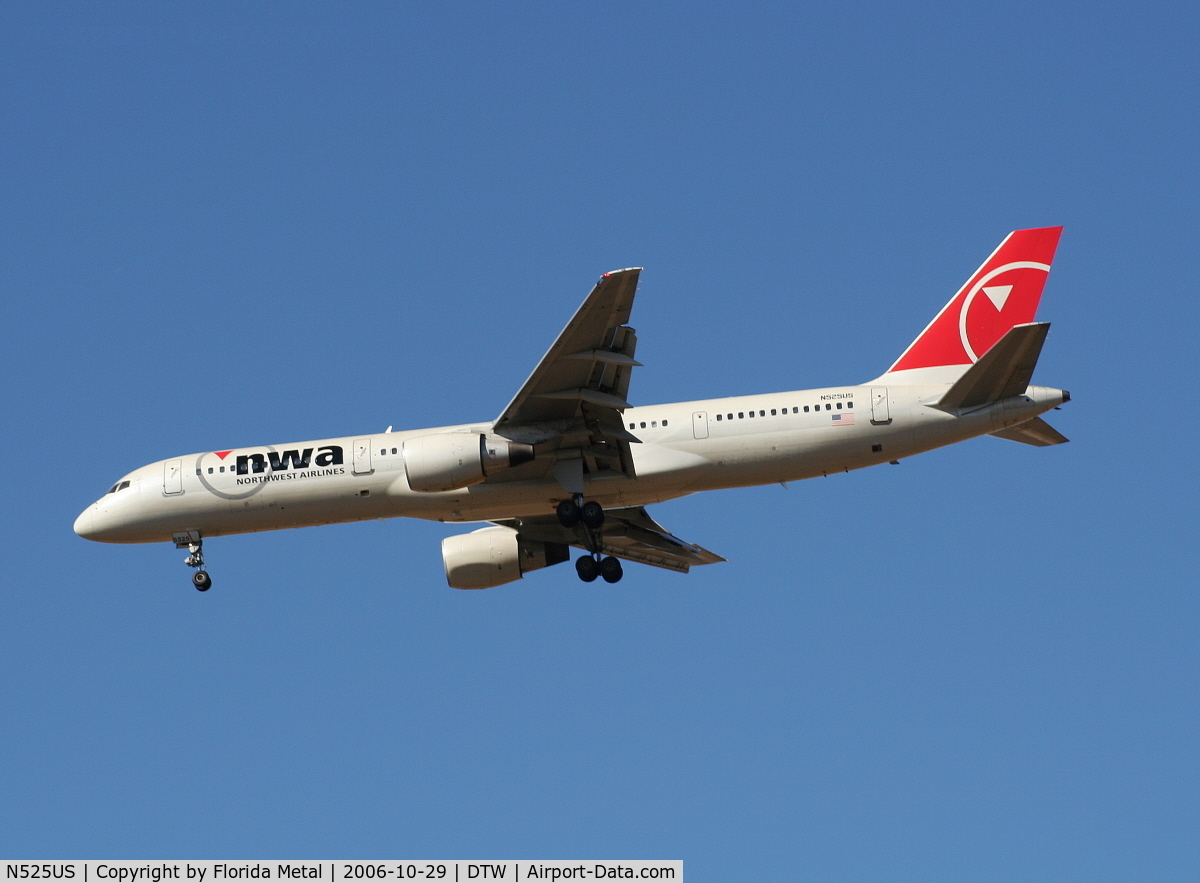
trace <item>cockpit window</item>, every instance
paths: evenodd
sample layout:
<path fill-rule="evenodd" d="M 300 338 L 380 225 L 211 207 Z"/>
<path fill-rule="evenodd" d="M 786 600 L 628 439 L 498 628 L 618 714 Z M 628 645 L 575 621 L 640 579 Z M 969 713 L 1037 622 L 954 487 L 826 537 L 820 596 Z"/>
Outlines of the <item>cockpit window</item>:
<path fill-rule="evenodd" d="M 129 480 L 125 480 L 114 484 L 106 494 L 111 494 L 127 488 L 131 485 Z"/>
<path fill-rule="evenodd" d="M 127 481 L 122 481 L 119 485 L 117 489 L 118 491 L 126 489 L 130 486 L 130 481 L 126 480 Z"/>

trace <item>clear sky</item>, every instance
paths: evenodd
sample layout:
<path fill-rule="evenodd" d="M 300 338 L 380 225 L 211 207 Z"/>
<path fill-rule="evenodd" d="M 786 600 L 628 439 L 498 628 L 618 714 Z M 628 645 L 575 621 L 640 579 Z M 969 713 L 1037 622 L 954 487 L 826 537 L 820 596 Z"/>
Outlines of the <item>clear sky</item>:
<path fill-rule="evenodd" d="M 1200 29 L 1194 3 L 622 4 L 6 4 L 0 13 L 0 214 L 6 479 L 0 487 L 0 856 L 34 858 L 683 858 L 689 880 L 1193 880 L 1200 876 L 1200 587 L 1197 572 L 1196 366 Z M 634 404 L 863 382 L 882 372 L 1010 229 L 1066 225 L 1039 317 L 1055 323 L 1034 380 L 1071 390 L 1074 400 L 1049 420 L 1073 442 L 1041 450 L 988 437 L 892 465 L 798 484 L 706 494 L 651 509 L 669 529 L 730 559 L 684 576 L 631 565 L 620 585 L 581 584 L 566 565 L 478 594 L 446 588 L 438 544 L 455 526 L 396 520 L 226 538 L 205 545 L 214 590 L 200 595 L 174 547 L 90 544 L 71 533 L 74 516 L 130 468 L 187 452 L 488 419 L 506 404 L 602 271 L 642 265 Z"/>

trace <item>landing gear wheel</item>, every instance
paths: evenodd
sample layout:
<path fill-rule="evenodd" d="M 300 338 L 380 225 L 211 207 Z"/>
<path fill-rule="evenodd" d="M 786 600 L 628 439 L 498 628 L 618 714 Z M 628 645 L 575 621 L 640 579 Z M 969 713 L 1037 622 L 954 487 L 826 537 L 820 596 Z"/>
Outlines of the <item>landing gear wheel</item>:
<path fill-rule="evenodd" d="M 603 559 L 599 564 L 599 571 L 604 580 L 609 583 L 615 583 L 621 580 L 623 573 L 623 569 L 620 560 L 615 557 L 610 556 Z"/>
<path fill-rule="evenodd" d="M 194 587 L 201 592 L 207 591 L 211 586 L 212 582 L 210 577 L 204 568 L 203 542 L 199 531 L 193 530 L 175 532 L 173 538 L 176 548 L 187 548 L 190 554 L 184 559 L 184 563 L 188 566 L 195 569 L 192 579 Z"/>
<path fill-rule="evenodd" d="M 580 506 L 572 499 L 560 501 L 556 508 L 556 513 L 560 524 L 564 527 L 570 528 L 575 526 L 579 523 L 581 516 Z"/>
<path fill-rule="evenodd" d="M 585 582 L 593 582 L 600 574 L 600 564 L 591 555 L 584 555 L 576 560 L 575 565 L 579 578 Z"/>
<path fill-rule="evenodd" d="M 604 511 L 601 505 L 594 501 L 588 501 L 583 504 L 580 510 L 580 515 L 585 526 L 593 530 L 597 530 L 602 527 L 605 519 Z"/>

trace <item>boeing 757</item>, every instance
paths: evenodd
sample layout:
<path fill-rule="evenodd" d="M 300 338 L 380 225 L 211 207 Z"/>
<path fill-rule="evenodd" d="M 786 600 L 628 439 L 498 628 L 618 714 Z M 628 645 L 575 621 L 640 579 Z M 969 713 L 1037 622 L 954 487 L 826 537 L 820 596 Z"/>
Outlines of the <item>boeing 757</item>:
<path fill-rule="evenodd" d="M 869 383 L 635 407 L 628 402 L 638 336 L 629 325 L 640 269 L 624 269 L 604 274 L 516 395 L 495 419 L 459 425 L 201 452 L 150 463 L 124 476 L 78 516 L 73 529 L 83 538 L 112 543 L 172 542 L 187 551 L 195 588 L 205 592 L 212 585 L 203 561 L 203 540 L 232 534 L 402 516 L 447 522 L 486 522 L 487 526 L 443 540 L 442 553 L 447 582 L 456 589 L 481 589 L 512 582 L 535 570 L 566 561 L 577 548 L 576 572 L 583 581 L 620 581 L 623 560 L 679 571 L 725 560 L 713 552 L 674 536 L 651 517 L 646 506 L 701 491 L 794 481 L 882 464 L 985 434 L 1040 447 L 1068 441 L 1039 416 L 1069 400 L 1067 391 L 1030 384 L 1050 324 L 1034 320 L 1062 227 L 1013 231 L 889 368 Z"/>

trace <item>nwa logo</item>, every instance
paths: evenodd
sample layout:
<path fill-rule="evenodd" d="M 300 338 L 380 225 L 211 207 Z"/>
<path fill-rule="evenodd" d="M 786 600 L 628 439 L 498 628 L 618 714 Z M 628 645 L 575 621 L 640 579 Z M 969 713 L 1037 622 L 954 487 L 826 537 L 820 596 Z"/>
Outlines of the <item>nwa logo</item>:
<path fill-rule="evenodd" d="M 344 463 L 343 450 L 340 446 L 324 446 L 316 449 L 316 456 L 312 447 L 299 450 L 271 451 L 237 456 L 235 469 L 236 475 L 241 475 L 283 472 L 291 470 L 301 471 L 310 469 L 310 465 L 322 468 L 342 465 Z M 331 472 L 321 472 L 315 474 L 335 474 Z"/>

